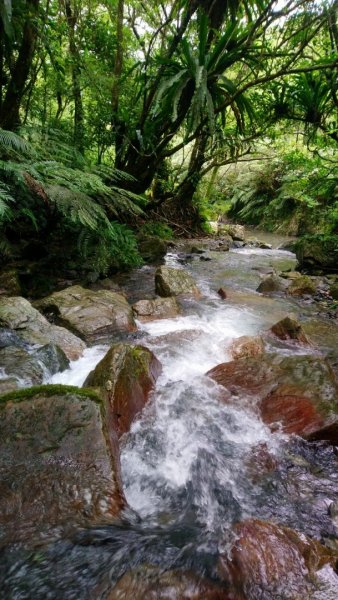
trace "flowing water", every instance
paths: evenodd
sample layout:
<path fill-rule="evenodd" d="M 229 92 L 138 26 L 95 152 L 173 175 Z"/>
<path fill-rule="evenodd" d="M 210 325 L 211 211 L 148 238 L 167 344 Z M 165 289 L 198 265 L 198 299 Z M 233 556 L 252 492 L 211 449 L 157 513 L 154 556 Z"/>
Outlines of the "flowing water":
<path fill-rule="evenodd" d="M 289 526 L 318 539 L 334 537 L 336 533 L 327 508 L 338 495 L 338 461 L 334 448 L 320 443 L 307 443 L 270 430 L 261 420 L 254 406 L 248 404 L 245 397 L 238 398 L 236 404 L 227 405 L 222 400 L 223 389 L 205 375 L 209 369 L 230 359 L 229 346 L 235 337 L 263 332 L 286 314 L 302 315 L 305 320 L 313 318 L 314 306 L 304 307 L 289 299 L 263 297 L 255 292 L 262 273 L 295 267 L 294 255 L 284 251 L 243 248 L 225 253 L 208 252 L 211 261 L 201 260 L 198 255 L 183 265 L 185 255 L 170 253 L 166 259 L 168 265 L 190 270 L 203 294 L 202 299 L 185 301 L 181 317 L 140 324 L 137 342 L 148 346 L 162 362 L 163 370 L 149 404 L 122 441 L 121 462 L 124 491 L 130 507 L 121 522 L 78 533 L 73 540 L 58 540 L 35 562 L 14 550 L 6 561 L 14 565 L 10 573 L 6 599 L 60 599 L 105 598 L 106 590 L 125 573 L 144 565 L 154 565 L 164 571 L 178 568 L 193 569 L 196 573 L 217 580 L 217 559 L 220 552 L 226 552 L 233 539 L 233 523 L 252 517 L 269 520 Z M 107 346 L 90 348 L 65 372 L 54 376 L 51 381 L 80 386 L 89 372 L 106 352 Z M 137 281 L 125 283 L 133 301 L 148 292 L 153 295 L 153 268 L 145 267 L 140 271 Z M 314 600 L 336 600 L 338 596 L 338 579 L 330 569 L 323 569 L 320 575 L 322 589 L 310 597 Z M 261 451 L 279 466 L 274 469 L 260 467 L 259 455 Z M 227 301 L 221 300 L 216 291 L 223 285 L 228 291 Z M 278 352 L 294 353 L 295 349 L 280 345 Z M 91 596 L 89 590 L 97 588 L 97 596 Z M 134 598 L 133 593 L 119 598 Z M 24 579 L 26 591 L 20 591 Z"/>

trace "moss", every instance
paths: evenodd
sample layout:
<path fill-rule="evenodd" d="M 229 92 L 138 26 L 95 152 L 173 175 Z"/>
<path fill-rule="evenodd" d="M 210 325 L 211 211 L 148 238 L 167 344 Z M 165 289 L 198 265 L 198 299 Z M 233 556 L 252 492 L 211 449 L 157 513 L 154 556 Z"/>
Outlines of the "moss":
<path fill-rule="evenodd" d="M 12 401 L 18 402 L 26 400 L 38 395 L 51 396 L 60 394 L 64 395 L 71 394 L 88 398 L 96 402 L 101 405 L 102 401 L 98 394 L 91 389 L 83 388 L 79 388 L 75 386 L 70 386 L 58 384 L 50 384 L 48 385 L 34 386 L 27 388 L 20 389 L 12 391 L 0 396 L 0 405 Z"/>

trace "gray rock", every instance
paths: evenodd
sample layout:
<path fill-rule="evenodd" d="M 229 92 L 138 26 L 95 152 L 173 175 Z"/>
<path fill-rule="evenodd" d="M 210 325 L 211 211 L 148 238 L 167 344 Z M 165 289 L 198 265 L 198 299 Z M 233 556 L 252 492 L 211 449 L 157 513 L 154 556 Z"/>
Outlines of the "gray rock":
<path fill-rule="evenodd" d="M 137 329 L 133 316 L 132 309 L 123 295 L 107 290 L 94 291 L 77 286 L 72 286 L 38 301 L 35 305 L 49 318 L 55 320 L 58 324 L 64 326 L 90 344 L 106 341 L 115 334 L 132 332 Z"/>
<path fill-rule="evenodd" d="M 75 360 L 81 356 L 86 346 L 82 340 L 66 329 L 52 324 L 37 310 L 25 299 L 21 297 L 0 297 L 0 327 L 12 330 L 13 334 L 18 336 L 30 345 L 43 345 L 52 343 L 60 347 L 65 353 L 70 360 Z"/>
<path fill-rule="evenodd" d="M 277 275 L 271 275 L 263 279 L 263 280 L 259 285 L 256 292 L 264 293 L 285 292 L 288 287 L 288 283 Z"/>
<path fill-rule="evenodd" d="M 182 269 L 175 269 L 170 267 L 162 266 L 157 269 L 155 275 L 155 289 L 157 294 L 164 297 L 183 295 L 192 295 L 196 297 L 200 297 L 200 293 L 193 278 L 187 272 Z"/>
<path fill-rule="evenodd" d="M 133 305 L 133 310 L 136 316 L 140 321 L 144 322 L 157 319 L 174 318 L 181 312 L 176 300 L 174 297 L 160 298 L 162 297 L 151 300 L 140 300 Z"/>

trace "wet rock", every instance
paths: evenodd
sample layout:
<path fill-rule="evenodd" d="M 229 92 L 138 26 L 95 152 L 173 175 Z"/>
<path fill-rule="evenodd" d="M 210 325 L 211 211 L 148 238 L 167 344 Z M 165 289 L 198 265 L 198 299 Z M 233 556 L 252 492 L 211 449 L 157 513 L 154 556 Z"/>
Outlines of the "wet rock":
<path fill-rule="evenodd" d="M 42 345 L 52 343 L 60 347 L 65 353 L 70 360 L 75 360 L 81 356 L 86 346 L 83 341 L 65 328 L 50 324 L 46 318 L 25 299 L 21 297 L 0 297 L 0 326 L 10 330 L 21 339 L 31 345 L 35 344 Z"/>
<path fill-rule="evenodd" d="M 272 249 L 272 245 L 264 242 L 259 242 L 259 248 L 262 249 L 266 249 L 270 250 Z"/>
<path fill-rule="evenodd" d="M 113 334 L 133 332 L 136 328 L 131 307 L 123 295 L 107 290 L 96 291 L 85 289 L 80 286 L 72 286 L 38 301 L 36 305 L 45 315 L 54 320 L 59 324 L 67 328 L 89 344 L 107 341 Z"/>
<path fill-rule="evenodd" d="M 287 291 L 289 295 L 296 296 L 313 295 L 316 291 L 316 287 L 311 278 L 305 275 L 301 276 L 293 279 L 290 284 Z"/>
<path fill-rule="evenodd" d="M 135 315 L 141 322 L 145 322 L 158 319 L 175 318 L 180 312 L 180 310 L 176 300 L 173 296 L 166 298 L 156 298 L 152 300 L 141 300 L 136 303 L 132 307 Z"/>
<path fill-rule="evenodd" d="M 289 240 L 285 242 L 284 242 L 278 246 L 278 250 L 284 250 L 290 252 L 295 253 L 296 250 L 297 240 Z"/>
<path fill-rule="evenodd" d="M 143 236 L 138 239 L 138 249 L 141 256 L 145 262 L 154 263 L 161 261 L 166 254 L 168 245 L 166 241 L 158 237 L 154 236 Z"/>
<path fill-rule="evenodd" d="M 272 274 L 265 278 L 263 280 L 259 285 L 256 291 L 260 293 L 265 293 L 263 294 L 278 292 L 285 292 L 288 287 L 288 285 L 283 279 L 276 275 Z"/>
<path fill-rule="evenodd" d="M 193 278 L 187 272 L 182 269 L 178 269 L 162 266 L 156 270 L 155 277 L 155 287 L 156 293 L 160 296 L 165 297 L 183 295 L 192 295 L 196 297 L 200 297 L 200 293 Z"/>
<path fill-rule="evenodd" d="M 7 347 L 0 350 L 0 364 L 7 376 L 14 377 L 22 385 L 34 385 L 41 384 L 43 381 L 45 372 L 42 364 L 31 354 L 26 350 L 22 348 L 12 347 Z"/>
<path fill-rule="evenodd" d="M 0 328 L 0 349 L 10 346 L 20 347 L 25 348 L 30 345 L 22 339 L 19 335 L 12 330 L 7 328 Z"/>
<path fill-rule="evenodd" d="M 19 280 L 17 272 L 14 270 L 10 270 L 0 273 L 0 294 L 11 295 L 15 296 L 21 294 L 21 289 Z"/>
<path fill-rule="evenodd" d="M 298 342 L 302 344 L 311 345 L 311 343 L 305 333 L 302 327 L 298 322 L 298 321 L 290 316 L 287 316 L 275 324 L 271 328 L 271 332 L 281 340 L 293 340 Z"/>
<path fill-rule="evenodd" d="M 252 356 L 256 356 L 264 352 L 264 344 L 263 339 L 259 336 L 241 336 L 233 341 L 229 349 L 229 351 L 233 359 L 243 358 Z"/>
<path fill-rule="evenodd" d="M 260 411 L 263 420 L 274 431 L 277 427 L 288 433 L 295 433 L 306 439 L 313 440 L 325 440 L 334 444 L 338 444 L 338 388 L 337 381 L 332 370 L 326 361 L 315 356 L 298 355 L 292 356 L 265 353 L 258 357 L 241 358 L 230 362 L 219 365 L 207 373 L 215 381 L 226 388 L 230 394 L 225 401 L 238 403 L 240 399 L 248 405 L 257 407 Z"/>
<path fill-rule="evenodd" d="M 152 390 L 161 371 L 161 364 L 150 350 L 141 346 L 132 346 L 122 343 L 113 345 L 105 356 L 88 376 L 84 384 L 85 387 L 95 388 L 107 401 L 112 421 L 117 431 L 119 436 L 130 430 L 131 424 L 137 415 L 141 412 L 148 400 L 150 391 Z"/>
<path fill-rule="evenodd" d="M 208 262 L 212 260 L 211 257 L 207 256 L 200 256 L 200 260 L 203 261 Z"/>
<path fill-rule="evenodd" d="M 251 519 L 236 525 L 234 531 L 235 540 L 229 553 L 221 555 L 219 562 L 219 574 L 226 582 L 230 582 L 241 598 L 251 600 L 274 600 L 281 598 L 291 600 L 300 600 L 300 598 L 309 598 L 316 588 L 315 573 L 326 564 L 333 565 L 335 560 L 332 552 L 293 530 L 272 523 Z"/>
<path fill-rule="evenodd" d="M 225 300 L 227 297 L 227 293 L 226 291 L 222 286 L 217 292 L 220 297 Z"/>
<path fill-rule="evenodd" d="M 114 431 L 110 430 L 106 420 L 104 403 L 94 394 L 89 391 L 65 386 L 43 386 L 12 392 L 0 398 L 0 522 L 3 533 L 2 542 L 10 544 L 20 542 L 30 546 L 51 536 L 59 537 L 79 526 L 87 526 L 118 515 L 125 503 L 121 487 L 116 437 Z"/>
<path fill-rule="evenodd" d="M 308 236 L 297 241 L 296 248 L 296 255 L 302 269 L 316 270 L 318 269 L 330 272 L 337 271 L 338 267 L 337 256 L 337 246 L 338 248 L 337 236 L 331 236 L 330 238 L 318 236 Z"/>
<path fill-rule="evenodd" d="M 52 375 L 65 370 L 69 367 L 70 362 L 65 353 L 61 348 L 53 344 L 47 344 L 37 350 L 31 355 L 36 359 L 43 364 L 48 373 Z"/>
<path fill-rule="evenodd" d="M 113 591 L 108 594 L 107 600 L 144 600 L 234 600 L 233 596 L 228 595 L 226 588 L 221 585 L 188 571 L 171 571 L 165 572 L 157 568 L 143 565 L 137 569 L 126 573 L 118 582 Z"/>

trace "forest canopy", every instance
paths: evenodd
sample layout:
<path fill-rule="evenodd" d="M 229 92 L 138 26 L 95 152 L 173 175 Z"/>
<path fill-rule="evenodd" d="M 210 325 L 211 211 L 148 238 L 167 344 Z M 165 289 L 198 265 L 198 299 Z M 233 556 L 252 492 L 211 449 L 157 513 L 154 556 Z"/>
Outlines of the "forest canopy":
<path fill-rule="evenodd" d="M 132 227 L 148 219 L 184 226 L 184 231 L 200 228 L 203 217 L 214 218 L 230 203 L 233 215 L 257 224 L 265 217 L 267 227 L 299 205 L 317 220 L 317 208 L 331 224 L 327 231 L 336 232 L 338 217 L 336 148 L 338 137 L 338 54 L 338 0 L 254 0 L 171 0 L 167 2 L 112 0 L 0 0 L 0 227 L 3 233 L 0 250 L 4 258 L 16 256 L 33 243 L 45 245 L 64 238 L 75 240 L 79 254 L 96 263 L 99 270 L 110 270 L 112 254 L 116 264 L 129 266 L 140 262 Z M 229 166 L 229 177 L 224 180 L 224 166 Z"/>

